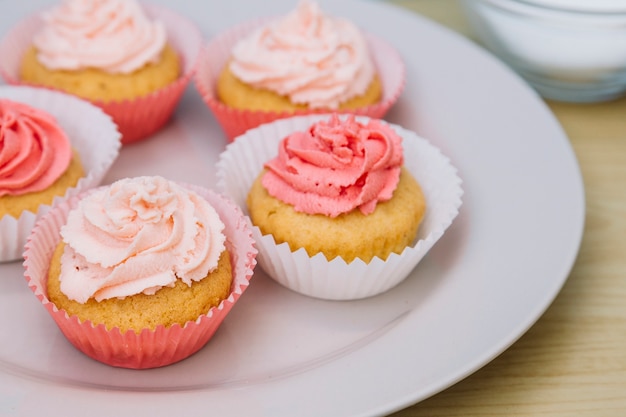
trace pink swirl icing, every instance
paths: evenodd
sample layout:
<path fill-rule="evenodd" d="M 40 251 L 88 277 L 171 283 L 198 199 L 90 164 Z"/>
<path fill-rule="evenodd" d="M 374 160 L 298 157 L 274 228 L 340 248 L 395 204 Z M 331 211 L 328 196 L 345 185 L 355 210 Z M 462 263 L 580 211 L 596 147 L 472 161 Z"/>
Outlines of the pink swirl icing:
<path fill-rule="evenodd" d="M 140 293 L 153 294 L 164 286 L 173 286 L 178 278 L 189 285 L 202 279 L 217 266 L 219 258 L 225 247 L 224 225 L 213 207 L 197 194 L 160 177 L 139 177 L 131 179 L 121 179 L 110 186 L 98 189 L 80 201 L 78 207 L 69 213 L 66 225 L 62 227 L 61 234 L 67 246 L 61 260 L 61 289 L 69 298 L 82 303 L 93 297 L 98 301 L 115 297 L 121 298 Z"/>
<path fill-rule="evenodd" d="M 349 21 L 324 15 L 317 4 L 309 1 L 301 1 L 296 10 L 256 31 L 235 46 L 230 68 L 234 75 L 246 83 L 261 89 L 266 89 L 288 97 L 294 103 L 308 104 L 312 108 L 325 108 L 336 109 L 341 103 L 366 91 L 374 75 L 374 68 L 369 55 L 367 45 L 358 28 Z"/>
<path fill-rule="evenodd" d="M 88 68 L 95 68 L 112 73 L 130 73 L 150 62 L 157 61 L 166 42 L 165 27 L 159 22 L 151 22 L 146 16 L 138 3 L 134 0 L 63 0 L 61 4 L 43 14 L 44 25 L 34 38 L 33 42 L 38 52 L 38 58 L 43 65 L 52 70 L 78 70 Z"/>
<path fill-rule="evenodd" d="M 369 214 L 373 212 L 378 202 L 389 200 L 397 185 L 403 160 L 402 140 L 391 127 L 378 120 L 370 120 L 365 124 L 359 123 L 352 114 L 343 120 L 334 114 L 329 120 L 315 123 L 307 131 L 295 132 L 281 141 L 277 157 L 265 164 L 267 171 L 262 180 L 262 184 L 272 196 L 293 206 L 296 211 L 333 217 L 352 211 L 358 207 L 363 214 Z"/>
<path fill-rule="evenodd" d="M 0 196 L 7 195 L 17 195 L 44 190 L 54 183 L 66 170 L 72 158 L 72 151 L 70 141 L 52 116 L 47 113 L 24 104 L 0 98 Z"/>

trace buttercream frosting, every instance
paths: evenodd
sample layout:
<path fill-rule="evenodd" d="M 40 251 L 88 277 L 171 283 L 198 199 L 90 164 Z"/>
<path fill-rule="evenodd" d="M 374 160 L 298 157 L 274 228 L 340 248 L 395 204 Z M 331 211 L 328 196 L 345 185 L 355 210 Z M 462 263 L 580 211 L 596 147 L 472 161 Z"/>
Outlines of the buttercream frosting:
<path fill-rule="evenodd" d="M 328 119 L 315 123 L 305 131 L 298 131 L 289 135 L 280 142 L 277 157 L 264 164 L 267 171 L 262 179 L 262 184 L 273 197 L 293 206 L 296 211 L 333 217 L 349 212 L 357 208 L 365 215 L 374 212 L 377 203 L 390 199 L 397 185 L 403 161 L 402 139 L 390 126 L 379 120 L 371 119 L 365 123 L 358 122 L 352 114 L 343 119 L 335 114 Z"/>
<path fill-rule="evenodd" d="M 301 1 L 296 10 L 281 18 L 275 20 L 257 30 L 237 43 L 233 49 L 230 67 L 233 74 L 244 82 L 255 87 L 272 91 L 280 95 L 286 96 L 295 104 L 306 104 L 311 108 L 326 108 L 335 109 L 344 101 L 365 93 L 374 76 L 374 67 L 369 55 L 367 44 L 362 34 L 354 24 L 347 20 L 326 15 L 315 2 Z"/>
<path fill-rule="evenodd" d="M 0 99 L 0 196 L 7 195 L 19 195 L 44 190 L 53 184 L 67 169 L 72 157 L 72 151 L 70 141 L 53 116 L 45 112 L 22 103 L 4 99 Z"/>
<path fill-rule="evenodd" d="M 114 297 L 121 298 L 141 293 L 153 294 L 162 287 L 175 285 L 177 278 L 189 285 L 206 277 L 208 273 L 217 267 L 219 258 L 225 247 L 224 225 L 213 207 L 196 193 L 163 178 L 155 176 L 122 179 L 106 187 L 99 188 L 81 200 L 76 208 L 69 213 L 66 224 L 61 228 L 61 235 L 66 247 L 61 259 L 61 291 L 72 300 L 83 303 L 92 298 L 98 301 Z"/>
<path fill-rule="evenodd" d="M 40 31 L 34 36 L 33 43 L 38 53 L 38 59 L 46 67 L 53 70 L 79 70 L 87 68 L 94 68 L 113 73 L 130 73 L 142 67 L 148 63 L 157 61 L 166 43 L 166 32 L 162 23 L 150 20 L 135 0 L 63 0 L 60 4 L 42 14 L 43 25 Z"/>

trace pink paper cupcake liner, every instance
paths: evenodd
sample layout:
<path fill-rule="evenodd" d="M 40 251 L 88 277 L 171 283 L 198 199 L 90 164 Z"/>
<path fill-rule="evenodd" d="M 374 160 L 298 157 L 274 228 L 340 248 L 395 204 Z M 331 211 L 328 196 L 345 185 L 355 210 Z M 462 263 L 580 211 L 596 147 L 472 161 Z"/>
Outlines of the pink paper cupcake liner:
<path fill-rule="evenodd" d="M 253 226 L 253 235 L 259 251 L 258 263 L 268 275 L 284 286 L 304 295 L 329 300 L 351 300 L 369 297 L 385 292 L 403 281 L 445 232 L 458 214 L 463 192 L 456 169 L 438 149 L 416 134 L 399 126 L 390 124 L 403 139 L 405 165 L 421 186 L 426 200 L 426 212 L 414 243 L 399 254 L 392 253 L 386 260 L 374 258 L 368 264 L 358 258 L 349 264 L 339 257 L 329 261 L 321 252 L 311 258 L 303 248 L 292 252 L 287 243 L 277 244 L 272 235 L 263 235 L 258 227 Z M 230 144 L 220 156 L 217 166 L 218 187 L 246 211 L 246 197 L 254 180 L 259 174 L 265 162 L 276 156 L 279 142 L 293 131 L 304 130 L 320 119 L 328 119 L 329 115 L 310 115 L 288 118 L 263 125 L 249 131 Z M 367 121 L 367 117 L 356 117 L 361 121 Z"/>
<path fill-rule="evenodd" d="M 200 55 L 197 72 L 194 76 L 194 82 L 203 100 L 213 113 L 226 135 L 228 140 L 232 141 L 238 136 L 249 129 L 275 120 L 298 115 L 328 113 L 325 109 L 307 110 L 300 110 L 292 112 L 255 111 L 239 110 L 226 106 L 218 99 L 216 89 L 217 78 L 231 56 L 231 52 L 237 41 L 243 38 L 260 26 L 268 22 L 268 19 L 259 19 L 237 25 L 212 39 L 203 49 Z M 341 110 L 342 113 L 350 113 L 381 119 L 398 99 L 405 85 L 405 66 L 401 57 L 393 47 L 383 40 L 370 34 L 365 35 L 377 71 L 382 83 L 383 95 L 378 103 L 357 109 Z"/>
<path fill-rule="evenodd" d="M 165 8 L 152 5 L 144 5 L 145 10 L 150 17 L 160 20 L 165 25 L 168 36 L 168 41 L 178 53 L 182 63 L 181 75 L 176 81 L 165 87 L 147 95 L 128 100 L 116 101 L 104 101 L 94 100 L 91 102 L 101 108 L 112 117 L 122 134 L 122 144 L 128 144 L 146 138 L 160 129 L 170 118 L 196 69 L 199 53 L 202 46 L 202 35 L 191 21 Z M 25 19 L 12 28 L 0 43 L 0 54 L 3 58 L 0 62 L 0 73 L 7 83 L 16 85 L 27 84 L 20 80 L 19 71 L 23 55 L 32 44 L 33 35 L 41 25 L 41 19 L 38 13 Z"/>
<path fill-rule="evenodd" d="M 68 212 L 75 206 L 83 195 L 75 197 L 55 207 L 37 224 L 30 237 L 25 249 L 24 256 L 25 277 L 29 286 L 51 316 L 67 339 L 80 351 L 96 360 L 112 366 L 135 369 L 142 369 L 160 367 L 175 363 L 195 353 L 207 343 L 217 330 L 231 309 L 248 287 L 256 262 L 257 251 L 252 238 L 250 225 L 239 208 L 233 202 L 214 192 L 193 185 L 184 185 L 208 200 L 217 211 L 225 225 L 226 245 L 231 254 L 231 262 L 233 266 L 233 282 L 230 295 L 217 306 L 194 321 L 190 321 L 181 326 L 177 324 L 169 327 L 159 326 L 154 330 L 146 329 L 138 334 L 131 330 L 123 333 L 117 327 L 107 331 L 104 325 L 94 325 L 88 321 L 82 322 L 75 316 L 70 316 L 63 310 L 59 310 L 47 297 L 47 275 L 53 251 L 60 240 L 59 232 L 67 217 Z"/>
<path fill-rule="evenodd" d="M 109 116 L 100 109 L 83 100 L 67 94 L 59 92 L 23 86 L 0 86 L 0 98 L 21 102 L 45 111 L 53 116 L 68 136 L 72 146 L 79 153 L 85 174 L 78 182 L 76 186 L 68 189 L 64 197 L 55 197 L 52 204 L 56 204 L 83 191 L 99 185 L 118 155 L 120 148 L 120 134 Z M 27 238 L 38 219 L 51 209 L 51 205 L 41 204 L 37 212 L 24 211 L 18 218 L 8 215 L 0 217 L 0 262 L 13 261 L 21 258 Z"/>

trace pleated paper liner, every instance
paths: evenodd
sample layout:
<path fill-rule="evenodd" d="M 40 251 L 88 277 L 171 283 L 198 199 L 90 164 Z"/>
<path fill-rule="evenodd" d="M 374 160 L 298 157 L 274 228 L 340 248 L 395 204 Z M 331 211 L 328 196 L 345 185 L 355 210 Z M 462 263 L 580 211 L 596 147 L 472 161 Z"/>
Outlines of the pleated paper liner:
<path fill-rule="evenodd" d="M 226 135 L 229 141 L 251 128 L 279 119 L 299 115 L 326 113 L 329 110 L 300 110 L 293 112 L 255 111 L 234 109 L 223 104 L 217 97 L 216 85 L 218 76 L 230 57 L 234 46 L 238 40 L 243 38 L 257 28 L 268 22 L 268 19 L 259 19 L 237 25 L 210 40 L 201 52 L 197 71 L 194 77 L 194 82 L 203 100 L 213 113 Z M 392 46 L 382 39 L 370 34 L 365 34 L 367 43 L 383 88 L 383 96 L 378 103 L 360 108 L 340 111 L 381 119 L 398 99 L 405 85 L 405 65 L 400 55 Z"/>
<path fill-rule="evenodd" d="M 154 92 L 134 99 L 117 101 L 105 101 L 93 100 L 92 103 L 101 108 L 112 117 L 122 134 L 122 144 L 128 144 L 147 138 L 165 125 L 172 115 L 196 69 L 202 44 L 202 35 L 191 21 L 165 8 L 153 5 L 143 5 L 149 17 L 159 19 L 165 26 L 169 42 L 178 53 L 182 63 L 181 74 L 177 80 L 169 85 Z M 39 14 L 34 14 L 18 23 L 7 33 L 0 43 L 0 53 L 3 58 L 0 62 L 0 73 L 7 83 L 15 85 L 26 84 L 20 80 L 19 71 L 23 55 L 32 44 L 33 36 L 42 23 Z"/>
<path fill-rule="evenodd" d="M 88 321 L 82 322 L 75 316 L 70 316 L 63 310 L 59 310 L 47 297 L 47 275 L 53 251 L 60 240 L 59 230 L 65 222 L 69 211 L 77 204 L 81 196 L 75 197 L 55 207 L 38 223 L 29 239 L 24 255 L 25 277 L 31 289 L 49 313 L 67 339 L 80 351 L 91 358 L 112 366 L 135 369 L 142 369 L 166 366 L 184 359 L 201 349 L 213 336 L 229 312 L 247 288 L 255 267 L 257 251 L 252 240 L 250 225 L 239 208 L 231 201 L 219 194 L 199 187 L 182 184 L 207 199 L 217 211 L 225 225 L 226 245 L 231 254 L 231 262 L 233 266 L 233 282 L 230 295 L 218 305 L 199 317 L 194 321 L 190 321 L 181 326 L 177 324 L 169 327 L 159 326 L 155 330 L 143 329 L 139 334 L 131 330 L 125 333 L 120 332 L 119 327 L 107 331 L 104 325 L 95 325 Z"/>
<path fill-rule="evenodd" d="M 421 186 L 426 200 L 426 212 L 416 240 L 400 254 L 392 254 L 385 260 L 374 258 L 368 264 L 358 258 L 349 264 L 339 257 L 329 261 L 321 254 L 310 257 L 303 248 L 292 252 L 287 243 L 277 244 L 272 235 L 263 235 L 258 227 L 253 226 L 253 236 L 257 243 L 259 264 L 270 277 L 289 289 L 308 296 L 331 300 L 351 300 L 369 297 L 385 292 L 403 281 L 445 232 L 459 212 L 463 192 L 456 168 L 451 164 L 449 159 L 430 143 L 413 132 L 392 124 L 393 129 L 403 138 L 405 165 Z M 260 126 L 236 138 L 220 156 L 217 166 L 218 187 L 246 211 L 246 197 L 253 182 L 260 172 L 264 163 L 277 155 L 279 141 L 294 131 L 306 129 L 317 120 L 328 119 L 331 115 L 310 115 L 284 119 Z M 368 119 L 356 117 L 362 122 Z"/>
<path fill-rule="evenodd" d="M 64 93 L 23 86 L 0 86 L 0 99 L 8 99 L 30 105 L 53 115 L 67 135 L 73 148 L 78 152 L 85 174 L 74 187 L 68 189 L 65 195 L 54 198 L 53 205 L 83 191 L 99 185 L 118 155 L 120 148 L 120 134 L 109 116 L 100 109 L 85 101 Z M 37 212 L 24 211 L 18 218 L 8 215 L 0 217 L 0 262 L 21 259 L 26 241 L 37 220 L 50 210 L 51 206 L 41 204 Z"/>

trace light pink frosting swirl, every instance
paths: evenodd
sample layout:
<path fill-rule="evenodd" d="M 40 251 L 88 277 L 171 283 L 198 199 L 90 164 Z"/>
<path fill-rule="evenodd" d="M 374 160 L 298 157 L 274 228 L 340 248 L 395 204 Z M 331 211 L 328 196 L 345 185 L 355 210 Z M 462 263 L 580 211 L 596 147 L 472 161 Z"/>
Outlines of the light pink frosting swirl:
<path fill-rule="evenodd" d="M 403 161 L 402 139 L 391 127 L 378 120 L 371 119 L 365 124 L 356 121 L 353 115 L 341 120 L 336 114 L 327 121 L 321 121 L 314 124 L 306 131 L 295 132 L 282 140 L 279 147 L 278 156 L 265 164 L 267 171 L 262 180 L 262 184 L 272 196 L 294 207 L 296 211 L 333 217 L 349 212 L 357 208 L 365 215 L 373 212 L 377 203 L 390 199 L 397 185 Z"/>
<path fill-rule="evenodd" d="M 164 26 L 159 22 L 151 22 L 135 0 L 63 0 L 58 6 L 44 13 L 42 17 L 44 22 L 42 28 L 35 36 L 33 42 L 38 52 L 38 58 L 43 65 L 52 70 L 78 70 L 88 68 L 94 68 L 113 73 L 130 73 L 150 62 L 157 61 L 166 42 L 166 34 Z"/>
<path fill-rule="evenodd" d="M 0 196 L 7 195 L 17 195 L 44 190 L 53 184 L 67 169 L 72 157 L 72 151 L 70 142 L 66 135 L 53 117 L 47 113 L 24 104 L 0 98 Z"/>
<path fill-rule="evenodd" d="M 61 235 L 67 247 L 62 257 L 61 290 L 69 298 L 82 303 L 93 297 L 98 301 L 115 297 L 121 298 L 141 293 L 152 294 L 165 286 L 173 286 L 178 278 L 189 285 L 202 279 L 217 266 L 219 258 L 225 247 L 224 225 L 213 207 L 204 199 L 195 193 L 165 179 L 155 176 L 119 180 L 108 187 L 99 188 L 80 201 L 77 207 L 69 213 L 66 225 L 61 228 Z"/>
<path fill-rule="evenodd" d="M 301 1 L 295 11 L 257 30 L 234 46 L 230 68 L 234 75 L 244 82 L 255 87 L 272 91 L 287 97 L 294 103 L 307 104 L 312 108 L 325 108 L 336 109 L 341 103 L 366 91 L 374 75 L 374 69 L 365 40 L 356 26 L 347 20 L 331 17 L 323 14 L 316 2 Z"/>

